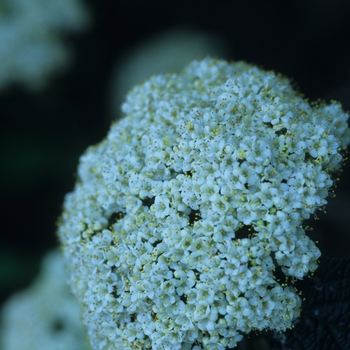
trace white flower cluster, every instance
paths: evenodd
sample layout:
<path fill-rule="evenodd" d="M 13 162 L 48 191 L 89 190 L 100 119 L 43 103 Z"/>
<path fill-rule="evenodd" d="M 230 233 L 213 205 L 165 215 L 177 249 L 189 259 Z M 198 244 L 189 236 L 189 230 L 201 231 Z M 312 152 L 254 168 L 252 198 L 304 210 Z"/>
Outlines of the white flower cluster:
<path fill-rule="evenodd" d="M 73 298 L 67 285 L 67 276 L 60 251 L 54 251 L 45 256 L 45 257 L 40 275 L 30 287 L 23 291 L 16 294 L 9 299 L 4 306 L 2 312 L 2 319 L 0 343 L 0 349 L 5 350 L 87 350 L 91 349 L 87 343 L 85 331 L 81 323 L 80 317 L 79 306 Z"/>
<path fill-rule="evenodd" d="M 63 34 L 80 31 L 86 28 L 90 21 L 90 16 L 84 3 L 80 0 L 0 0 L 0 91 L 12 84 L 20 84 L 30 90 L 37 90 L 45 86 L 49 77 L 55 72 L 62 70 L 68 64 L 71 57 L 70 51 L 60 38 Z"/>
<path fill-rule="evenodd" d="M 320 251 L 305 234 L 302 222 L 327 202 L 325 198 L 332 184 L 331 173 L 339 168 L 342 157 L 338 151 L 347 146 L 350 140 L 347 116 L 338 104 L 311 106 L 291 88 L 288 80 L 244 63 L 229 63 L 208 58 L 193 62 L 180 74 L 155 76 L 131 91 L 122 107 L 125 117 L 113 125 L 106 139 L 97 146 L 90 147 L 81 159 L 75 191 L 67 195 L 58 233 L 64 249 L 66 262 L 70 267 L 70 283 L 83 309 L 83 316 L 93 349 L 194 349 L 217 349 L 234 348 L 243 335 L 253 330 L 273 329 L 285 331 L 300 314 L 301 300 L 290 279 L 280 284 L 275 270 L 280 267 L 286 276 L 300 279 L 316 269 Z"/>

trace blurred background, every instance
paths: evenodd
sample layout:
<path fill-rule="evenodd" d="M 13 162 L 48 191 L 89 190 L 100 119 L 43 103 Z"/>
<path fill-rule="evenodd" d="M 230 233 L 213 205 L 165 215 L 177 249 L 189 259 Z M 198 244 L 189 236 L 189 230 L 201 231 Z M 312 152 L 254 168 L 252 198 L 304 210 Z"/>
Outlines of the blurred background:
<path fill-rule="evenodd" d="M 345 0 L 246 1 L 142 0 L 86 0 L 85 4 L 90 17 L 89 25 L 79 33 L 66 31 L 59 36 L 72 53 L 66 67 L 49 73 L 43 85 L 32 89 L 19 82 L 9 83 L 0 90 L 0 151 L 1 177 L 0 300 L 1 304 L 14 292 L 26 288 L 38 272 L 43 255 L 58 245 L 55 225 L 60 214 L 64 195 L 73 189 L 79 157 L 89 145 L 100 142 L 108 132 L 111 121 L 119 117 L 118 107 L 127 89 L 137 82 L 142 82 L 148 75 L 166 70 L 177 70 L 193 58 L 209 54 L 231 60 L 243 60 L 269 70 L 274 70 L 292 78 L 299 90 L 310 100 L 339 100 L 345 110 L 350 111 L 350 2 Z M 336 197 L 330 198 L 326 214 L 318 212 L 318 221 L 307 223 L 315 228 L 309 235 L 318 240 L 323 256 L 350 257 L 350 236 L 348 226 L 350 211 L 350 162 L 346 162 L 335 189 Z M 2 33 L 0 15 L 0 41 Z"/>

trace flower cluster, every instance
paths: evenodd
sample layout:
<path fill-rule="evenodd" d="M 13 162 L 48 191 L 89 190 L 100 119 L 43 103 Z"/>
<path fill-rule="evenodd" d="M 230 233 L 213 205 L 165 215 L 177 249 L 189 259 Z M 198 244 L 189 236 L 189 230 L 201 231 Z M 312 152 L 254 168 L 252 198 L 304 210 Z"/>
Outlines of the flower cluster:
<path fill-rule="evenodd" d="M 86 7 L 82 0 L 51 0 L 47 1 L 37 0 L 0 0 L 0 90 L 14 83 L 22 85 L 28 89 L 35 90 L 42 88 L 47 82 L 49 76 L 65 67 L 68 63 L 71 56 L 69 50 L 60 38 L 62 34 L 81 31 L 86 28 L 90 21 L 90 16 Z"/>
<path fill-rule="evenodd" d="M 84 329 L 81 324 L 79 306 L 73 298 L 66 283 L 67 276 L 61 253 L 58 251 L 53 251 L 46 255 L 42 265 L 42 269 L 40 275 L 30 287 L 12 296 L 5 304 L 2 311 L 2 324 L 0 338 L 0 348 L 4 350 L 91 350 L 86 340 L 86 335 Z"/>
<path fill-rule="evenodd" d="M 339 152 L 350 143 L 348 117 L 338 104 L 312 106 L 294 91 L 287 79 L 244 63 L 232 63 L 208 58 L 188 65 L 181 74 L 155 76 L 130 91 L 122 108 L 125 117 L 113 125 L 106 139 L 98 145 L 89 148 L 81 158 L 75 190 L 66 197 L 58 232 L 70 270 L 70 284 L 83 309 L 83 317 L 93 349 L 216 349 L 234 348 L 243 335 L 253 330 L 274 329 L 284 332 L 300 314 L 301 300 L 292 285 L 293 278 L 300 279 L 316 269 L 320 251 L 305 233 L 302 222 L 326 203 L 325 199 L 333 182 L 330 174 L 339 169 L 342 157 Z M 288 278 L 283 284 L 276 276 L 276 269 L 281 269 Z"/>

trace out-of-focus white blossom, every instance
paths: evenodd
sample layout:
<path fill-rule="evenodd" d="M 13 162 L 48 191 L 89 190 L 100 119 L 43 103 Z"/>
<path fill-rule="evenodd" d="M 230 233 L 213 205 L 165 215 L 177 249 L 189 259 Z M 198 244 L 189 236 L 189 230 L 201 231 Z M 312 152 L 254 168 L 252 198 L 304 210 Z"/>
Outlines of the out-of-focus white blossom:
<path fill-rule="evenodd" d="M 312 106 L 294 91 L 287 79 L 244 63 L 231 63 L 210 58 L 190 63 L 180 74 L 158 75 L 132 89 L 122 107 L 124 118 L 113 124 L 107 138 L 98 145 L 90 147 L 80 160 L 77 183 L 73 192 L 66 196 L 59 232 L 66 261 L 70 268 L 70 284 L 82 307 L 84 322 L 94 349 L 222 349 L 235 347 L 247 332 L 266 329 L 285 331 L 300 314 L 301 298 L 291 283 L 293 278 L 301 279 L 316 269 L 320 251 L 304 232 L 303 221 L 325 204 L 328 192 L 333 183 L 332 173 L 340 168 L 342 157 L 339 151 L 349 144 L 348 116 L 338 104 Z M 275 274 L 278 265 L 289 279 L 280 283 Z"/>
<path fill-rule="evenodd" d="M 53 251 L 45 257 L 40 275 L 30 287 L 23 291 L 16 294 L 9 299 L 4 306 L 2 311 L 0 347 L 3 350 L 87 350 L 91 349 L 87 341 L 87 337 L 81 322 L 79 305 L 75 302 L 67 285 L 67 276 L 61 255 L 59 251 Z"/>
<path fill-rule="evenodd" d="M 82 0 L 0 0 L 0 90 L 13 84 L 19 84 L 30 90 L 37 90 L 45 86 L 51 76 L 65 68 L 71 60 L 71 51 L 64 42 L 62 36 L 81 31 L 87 27 L 90 22 L 90 16 L 86 6 Z"/>
<path fill-rule="evenodd" d="M 121 105 L 127 92 L 135 85 L 147 79 L 152 75 L 171 72 L 178 72 L 191 61 L 200 57 L 213 56 L 225 57 L 229 44 L 226 40 L 212 32 L 205 31 L 183 26 L 177 26 L 165 30 L 152 36 L 147 37 L 127 51 L 117 60 L 111 81 L 110 98 L 110 113 L 113 120 L 121 116 Z"/>

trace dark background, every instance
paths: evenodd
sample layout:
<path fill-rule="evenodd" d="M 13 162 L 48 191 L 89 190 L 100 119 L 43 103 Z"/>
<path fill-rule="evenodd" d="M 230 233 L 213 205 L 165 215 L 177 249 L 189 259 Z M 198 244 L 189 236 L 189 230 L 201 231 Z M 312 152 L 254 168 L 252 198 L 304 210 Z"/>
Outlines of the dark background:
<path fill-rule="evenodd" d="M 109 84 L 115 61 L 129 48 L 146 37 L 178 24 L 186 24 L 198 29 L 213 31 L 230 42 L 227 51 L 231 58 L 257 64 L 266 69 L 272 69 L 294 79 L 302 93 L 312 100 L 323 99 L 328 102 L 332 99 L 340 101 L 346 111 L 350 109 L 350 0 L 252 1 L 183 1 L 89 0 L 95 24 L 86 34 L 65 39 L 75 48 L 75 62 L 68 71 L 54 78 L 46 89 L 31 95 L 17 86 L 0 93 L 0 177 L 1 194 L 0 243 L 0 302 L 4 301 L 12 292 L 26 287 L 38 271 L 41 257 L 57 244 L 55 223 L 60 213 L 64 195 L 73 189 L 78 158 L 89 145 L 99 142 L 108 132 L 110 121 L 108 110 Z M 310 235 L 319 241 L 319 245 L 324 255 L 340 257 L 350 257 L 350 236 L 348 232 L 348 218 L 350 214 L 349 189 L 350 169 L 347 163 L 336 187 L 337 198 L 329 198 L 328 213 L 318 212 L 319 221 L 309 223 L 316 228 Z"/>

